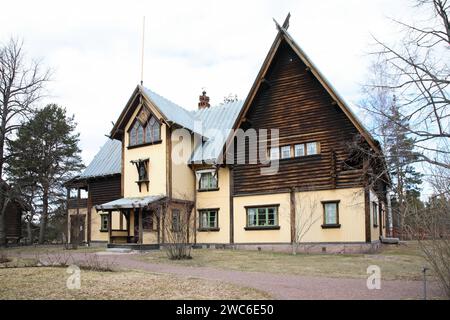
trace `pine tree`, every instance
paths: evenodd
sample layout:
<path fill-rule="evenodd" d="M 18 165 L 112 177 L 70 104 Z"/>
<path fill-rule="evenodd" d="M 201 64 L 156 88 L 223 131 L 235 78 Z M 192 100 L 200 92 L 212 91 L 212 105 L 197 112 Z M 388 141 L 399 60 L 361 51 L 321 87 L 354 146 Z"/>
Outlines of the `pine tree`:
<path fill-rule="evenodd" d="M 35 202 L 39 204 L 40 222 L 39 243 L 44 243 L 49 214 L 60 204 L 60 199 L 64 197 L 63 184 L 83 167 L 78 146 L 79 134 L 74 132 L 77 127 L 73 117 L 67 117 L 65 109 L 55 104 L 50 104 L 35 112 L 34 116 L 17 131 L 17 138 L 9 143 L 9 147 L 11 154 L 8 170 L 15 183 L 22 186 L 23 190 L 28 193 L 32 192 L 40 198 Z"/>
<path fill-rule="evenodd" d="M 385 141 L 386 160 L 392 180 L 392 188 L 393 192 L 392 203 L 392 209 L 394 217 L 394 223 L 403 235 L 408 213 L 413 211 L 413 207 L 416 209 L 423 206 L 420 200 L 420 186 L 422 182 L 422 174 L 418 172 L 412 164 L 418 160 L 418 155 L 414 152 L 415 141 L 408 136 L 409 128 L 408 119 L 403 116 L 397 105 L 394 96 L 393 102 L 388 112 L 388 116 L 383 124 L 383 130 L 386 136 Z"/>

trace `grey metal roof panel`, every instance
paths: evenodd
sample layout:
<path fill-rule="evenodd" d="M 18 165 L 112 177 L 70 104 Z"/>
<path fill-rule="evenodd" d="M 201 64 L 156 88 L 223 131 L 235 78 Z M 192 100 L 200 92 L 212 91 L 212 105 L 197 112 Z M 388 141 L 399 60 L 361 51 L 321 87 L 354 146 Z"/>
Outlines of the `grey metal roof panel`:
<path fill-rule="evenodd" d="M 152 203 L 156 202 L 166 197 L 162 195 L 155 196 L 138 197 L 126 198 L 122 198 L 103 204 L 95 206 L 97 210 L 110 210 L 123 209 L 140 208 L 145 207 Z"/>
<path fill-rule="evenodd" d="M 90 163 L 81 174 L 78 179 L 84 179 L 104 176 L 116 174 L 121 174 L 121 149 L 122 145 L 120 141 L 116 140 L 108 139 L 98 152 Z"/>
<path fill-rule="evenodd" d="M 201 122 L 203 135 L 208 139 L 202 145 L 196 148 L 193 153 L 190 160 L 191 162 L 210 161 L 216 160 L 222 151 L 223 147 L 243 105 L 243 101 L 236 101 L 217 106 L 203 109 L 193 112 L 196 121 Z"/>
<path fill-rule="evenodd" d="M 166 119 L 192 131 L 194 131 L 194 120 L 192 115 L 189 111 L 182 107 L 167 99 L 147 88 L 141 86 L 143 92 L 152 103 L 162 112 Z"/>

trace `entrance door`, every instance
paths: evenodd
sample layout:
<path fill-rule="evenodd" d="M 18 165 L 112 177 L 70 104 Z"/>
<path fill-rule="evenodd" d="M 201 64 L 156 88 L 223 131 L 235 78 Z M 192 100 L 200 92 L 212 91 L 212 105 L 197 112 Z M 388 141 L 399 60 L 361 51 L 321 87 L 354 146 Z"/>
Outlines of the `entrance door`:
<path fill-rule="evenodd" d="M 71 231 L 70 235 L 71 235 L 70 239 L 71 243 L 76 243 L 80 244 L 84 242 L 85 240 L 85 215 L 72 215 L 71 218 Z"/>

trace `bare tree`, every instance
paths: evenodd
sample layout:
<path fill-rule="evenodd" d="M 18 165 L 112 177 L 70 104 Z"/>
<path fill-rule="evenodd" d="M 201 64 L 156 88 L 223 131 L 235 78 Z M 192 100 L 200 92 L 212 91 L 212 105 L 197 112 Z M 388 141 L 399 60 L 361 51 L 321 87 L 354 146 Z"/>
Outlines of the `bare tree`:
<path fill-rule="evenodd" d="M 163 205 L 162 209 L 158 211 L 159 219 L 162 223 L 161 223 L 163 231 L 164 243 L 163 247 L 166 252 L 169 259 L 176 260 L 191 259 L 191 238 L 194 234 L 195 230 L 195 225 L 192 218 L 192 213 L 193 205 L 188 202 L 173 206 L 168 202 Z"/>
<path fill-rule="evenodd" d="M 404 38 L 396 45 L 385 43 L 375 38 L 376 42 L 380 49 L 374 53 L 382 58 L 389 68 L 384 72 L 388 78 L 394 78 L 398 81 L 393 84 L 378 83 L 376 87 L 398 91 L 397 102 L 405 117 L 411 125 L 406 130 L 410 133 L 418 150 L 418 161 L 450 169 L 449 164 L 442 158 L 450 154 L 449 144 L 450 132 L 449 120 L 450 116 L 449 104 L 450 66 L 450 38 L 449 19 L 450 5 L 447 0 L 415 0 L 414 2 L 417 8 L 431 16 L 427 20 L 408 23 L 395 20 L 393 21 L 404 29 Z M 375 108 L 371 110 L 377 115 L 395 121 L 392 117 L 381 108 Z M 397 121 L 397 125 L 402 126 L 402 123 Z"/>
<path fill-rule="evenodd" d="M 4 180 L 4 169 L 7 158 L 5 151 L 6 143 L 15 130 L 20 127 L 21 120 L 29 114 L 35 102 L 41 98 L 45 83 L 49 81 L 50 75 L 49 69 L 43 71 L 39 62 L 34 61 L 29 65 L 25 63 L 22 43 L 15 39 L 10 39 L 8 43 L 0 47 L 0 180 Z M 4 195 L 0 195 L 0 246 L 6 245 L 5 217 L 3 208 L 5 207 L 5 200 Z"/>
<path fill-rule="evenodd" d="M 299 247 L 301 244 L 304 238 L 315 224 L 322 218 L 322 214 L 318 213 L 318 208 L 319 200 L 315 199 L 302 199 L 302 202 L 298 200 L 294 188 L 294 197 L 290 199 L 296 202 L 293 205 L 295 217 L 294 238 L 292 249 L 292 254 L 296 255 Z"/>

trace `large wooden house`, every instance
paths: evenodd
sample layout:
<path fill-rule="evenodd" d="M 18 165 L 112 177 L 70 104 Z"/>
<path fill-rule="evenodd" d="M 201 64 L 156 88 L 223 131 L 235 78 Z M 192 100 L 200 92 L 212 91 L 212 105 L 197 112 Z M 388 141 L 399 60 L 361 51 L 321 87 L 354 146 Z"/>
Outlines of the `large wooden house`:
<path fill-rule="evenodd" d="M 281 249 L 288 249 L 292 243 L 300 242 L 323 251 L 352 251 L 371 250 L 377 247 L 381 237 L 386 235 L 387 204 L 386 199 L 388 177 L 380 173 L 383 166 L 379 145 L 371 136 L 339 95 L 288 33 L 287 24 L 278 27 L 278 34 L 245 101 L 234 101 L 211 107 L 205 92 L 201 95 L 198 110 L 189 111 L 141 85 L 137 86 L 111 131 L 110 138 L 81 176 L 71 182 L 71 187 L 88 189 L 88 199 L 69 199 L 70 222 L 77 221 L 76 230 L 83 233 L 76 237 L 89 243 L 104 242 L 114 245 L 123 244 L 148 247 L 161 245 L 169 241 L 167 233 L 176 229 L 176 225 L 182 222 L 194 226 L 187 236 L 190 242 L 199 245 Z M 236 147 L 238 128 L 245 132 L 277 129 L 278 134 L 265 137 L 258 135 L 256 146 L 244 137 L 244 148 Z M 263 171 L 270 165 L 267 161 L 277 161 L 277 171 L 268 174 Z M 179 148 L 191 151 L 180 156 Z M 252 154 L 257 154 L 258 161 L 251 161 Z M 260 144 L 265 139 L 271 144 Z"/>

